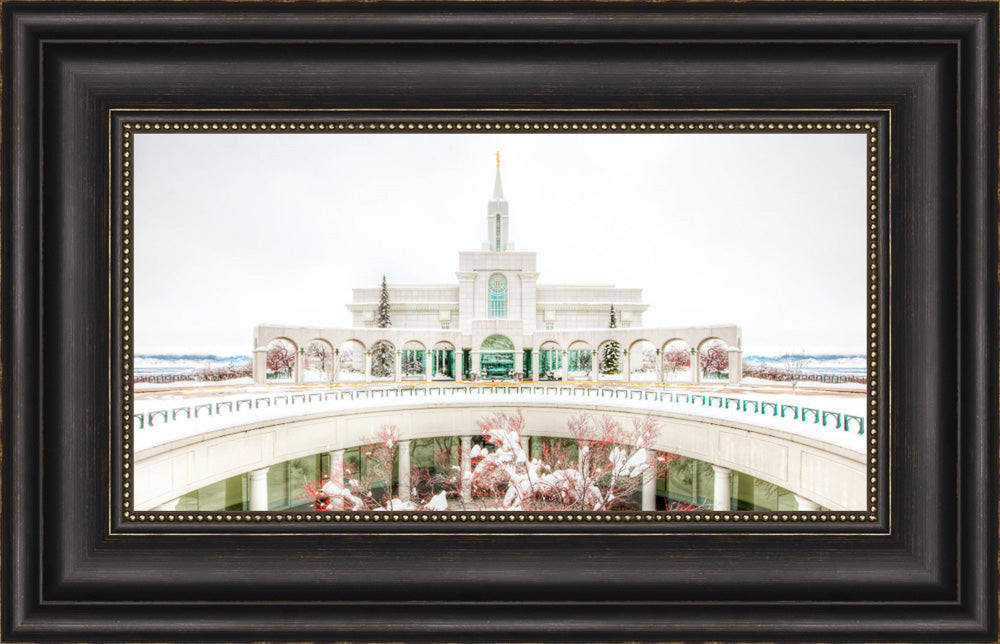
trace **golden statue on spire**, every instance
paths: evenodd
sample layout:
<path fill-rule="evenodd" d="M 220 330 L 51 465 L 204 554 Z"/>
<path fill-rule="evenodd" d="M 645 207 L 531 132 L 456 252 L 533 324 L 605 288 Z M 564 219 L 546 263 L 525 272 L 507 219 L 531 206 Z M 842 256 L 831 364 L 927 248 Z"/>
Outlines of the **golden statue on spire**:
<path fill-rule="evenodd" d="M 496 153 L 496 160 L 497 168 L 499 168 L 500 162 L 499 150 Z"/>

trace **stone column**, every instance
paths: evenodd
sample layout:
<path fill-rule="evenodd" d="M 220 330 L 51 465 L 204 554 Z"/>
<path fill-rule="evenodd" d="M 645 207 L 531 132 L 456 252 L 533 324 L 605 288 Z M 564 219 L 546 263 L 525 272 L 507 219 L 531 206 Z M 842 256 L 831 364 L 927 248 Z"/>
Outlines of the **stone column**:
<path fill-rule="evenodd" d="M 622 363 L 624 371 L 625 378 L 624 379 L 626 383 L 631 382 L 631 375 L 630 352 L 626 349 L 622 349 Z"/>
<path fill-rule="evenodd" d="M 568 359 L 568 350 L 562 350 L 562 380 L 565 382 L 569 380 Z"/>
<path fill-rule="evenodd" d="M 394 376 L 394 382 L 399 383 L 401 382 L 402 374 L 402 350 L 395 350 L 395 359 L 393 372 Z"/>
<path fill-rule="evenodd" d="M 302 384 L 304 381 L 304 356 L 305 348 L 299 348 L 296 352 L 295 356 L 294 373 L 293 380 L 294 384 Z"/>
<path fill-rule="evenodd" d="M 338 486 L 343 486 L 344 482 L 344 458 L 345 450 L 342 449 L 329 452 L 329 461 L 330 465 L 329 480 L 335 482 Z M 336 509 L 343 509 L 343 498 L 333 501 L 333 507 Z"/>
<path fill-rule="evenodd" d="M 332 369 L 330 377 L 330 382 L 334 383 L 338 382 L 340 367 L 340 358 L 339 349 L 334 349 L 334 352 L 332 360 Z"/>
<path fill-rule="evenodd" d="M 365 350 L 363 358 L 363 382 L 367 382 L 370 381 L 371 377 L 372 362 L 370 350 Z"/>
<path fill-rule="evenodd" d="M 655 467 L 649 467 L 643 474 L 642 499 L 642 511 L 656 511 L 656 484 L 657 480 Z"/>
<path fill-rule="evenodd" d="M 471 493 L 471 436 L 462 436 L 460 439 L 460 464 L 461 498 L 466 504 L 471 503 L 472 498 Z"/>
<path fill-rule="evenodd" d="M 731 470 L 713 464 L 714 474 L 714 501 L 713 510 L 720 511 L 727 511 L 731 510 Z"/>
<path fill-rule="evenodd" d="M 399 472 L 398 477 L 398 498 L 403 501 L 410 501 L 410 440 L 403 440 L 399 442 L 398 461 Z"/>
<path fill-rule="evenodd" d="M 472 360 L 472 366 L 470 375 L 472 376 L 472 380 L 474 381 L 478 380 L 481 370 L 481 352 L 478 350 L 473 350 L 471 354 Z"/>
<path fill-rule="evenodd" d="M 520 438 L 520 444 L 527 457 L 529 463 L 531 459 L 530 450 L 530 436 L 526 436 L 522 435 Z"/>
<path fill-rule="evenodd" d="M 656 382 L 660 383 L 664 383 L 664 374 L 661 351 L 660 348 L 656 349 L 655 366 L 654 365 Z"/>
<path fill-rule="evenodd" d="M 264 511 L 268 510 L 268 495 L 267 476 L 269 467 L 249 472 L 249 509 L 252 511 Z"/>
<path fill-rule="evenodd" d="M 592 350 L 592 354 L 590 374 L 590 379 L 595 382 L 599 381 L 598 380 L 598 360 L 597 349 Z"/>
<path fill-rule="evenodd" d="M 266 384 L 266 374 L 267 368 L 266 363 L 267 347 L 253 349 L 253 375 L 254 383 L 260 385 Z"/>
<path fill-rule="evenodd" d="M 700 384 L 701 380 L 701 374 L 700 355 L 696 347 L 691 349 L 690 374 L 690 382 L 693 384 Z"/>
<path fill-rule="evenodd" d="M 433 360 L 432 350 L 425 350 L 424 354 L 425 362 L 425 380 L 429 381 L 432 380 L 433 372 L 432 366 Z"/>
<path fill-rule="evenodd" d="M 514 369 L 515 373 L 521 373 L 523 376 L 524 369 L 523 358 L 523 354 L 524 348 L 520 347 L 515 349 L 515 358 Z"/>
<path fill-rule="evenodd" d="M 180 499 L 178 497 L 151 508 L 152 511 L 167 511 L 171 512 L 176 510 L 176 507 Z"/>
<path fill-rule="evenodd" d="M 803 511 L 815 511 L 819 510 L 820 505 L 813 501 L 808 500 L 802 497 L 797 494 L 793 494 L 796 500 L 798 505 L 798 510 Z"/>
<path fill-rule="evenodd" d="M 742 377 L 742 353 L 740 349 L 731 347 L 728 349 L 729 371 L 729 376 L 728 380 L 729 384 L 735 385 L 740 384 Z"/>
<path fill-rule="evenodd" d="M 532 376 L 531 380 L 534 382 L 539 382 L 539 369 L 540 349 L 532 349 Z"/>

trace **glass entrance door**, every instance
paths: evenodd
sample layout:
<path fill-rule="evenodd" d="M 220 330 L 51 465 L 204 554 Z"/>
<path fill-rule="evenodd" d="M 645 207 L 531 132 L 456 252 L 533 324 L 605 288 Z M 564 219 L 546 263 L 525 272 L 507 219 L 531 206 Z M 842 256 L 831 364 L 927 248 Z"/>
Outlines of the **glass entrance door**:
<path fill-rule="evenodd" d="M 487 353 L 485 352 L 481 354 L 481 370 L 486 373 L 486 378 L 497 378 L 504 379 L 509 377 L 513 371 L 515 362 L 513 352 L 507 352 Z"/>

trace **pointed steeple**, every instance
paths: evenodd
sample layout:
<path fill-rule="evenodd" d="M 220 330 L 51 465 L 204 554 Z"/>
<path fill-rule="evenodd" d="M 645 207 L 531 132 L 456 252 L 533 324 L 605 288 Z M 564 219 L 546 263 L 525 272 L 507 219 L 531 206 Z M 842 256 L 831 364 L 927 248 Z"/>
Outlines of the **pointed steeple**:
<path fill-rule="evenodd" d="M 495 201 L 504 201 L 500 171 L 499 150 L 496 154 L 496 173 L 494 190 L 492 200 Z"/>
<path fill-rule="evenodd" d="M 483 244 L 483 250 L 498 252 L 513 250 L 513 246 L 508 237 L 508 203 L 504 197 L 499 166 L 499 152 L 496 152 L 496 171 L 493 195 L 488 204 L 487 229 L 487 240 Z"/>

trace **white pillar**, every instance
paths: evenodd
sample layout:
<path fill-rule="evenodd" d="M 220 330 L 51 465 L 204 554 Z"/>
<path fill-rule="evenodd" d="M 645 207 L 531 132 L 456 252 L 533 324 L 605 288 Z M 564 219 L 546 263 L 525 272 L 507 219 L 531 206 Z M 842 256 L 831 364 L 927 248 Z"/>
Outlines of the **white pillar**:
<path fill-rule="evenodd" d="M 731 510 L 731 470 L 713 465 L 714 473 L 714 501 L 713 510 L 720 511 L 727 511 Z"/>
<path fill-rule="evenodd" d="M 249 472 L 249 509 L 252 511 L 264 511 L 268 510 L 268 497 L 267 476 L 269 467 Z"/>
<path fill-rule="evenodd" d="M 625 373 L 625 382 L 631 382 L 631 352 L 627 349 L 623 349 L 622 354 L 622 360 L 623 366 Z"/>
<path fill-rule="evenodd" d="M 595 382 L 598 381 L 598 359 L 597 350 L 592 350 L 592 354 L 590 374 L 590 379 Z"/>
<path fill-rule="evenodd" d="M 343 486 L 344 482 L 344 458 L 345 450 L 342 449 L 329 452 L 329 461 L 330 465 L 329 480 L 335 482 L 338 486 Z M 333 502 L 334 509 L 343 509 L 343 499 L 338 499 Z"/>
<path fill-rule="evenodd" d="M 402 350 L 395 350 L 395 359 L 393 371 L 394 377 L 394 381 L 397 383 L 401 382 L 402 374 Z"/>
<path fill-rule="evenodd" d="M 473 382 L 474 381 L 478 380 L 480 375 L 481 369 L 481 352 L 478 350 L 473 350 L 471 356 L 472 354 L 472 366 L 471 373 Z"/>
<path fill-rule="evenodd" d="M 332 350 L 327 358 L 325 371 L 324 376 L 324 381 L 327 383 L 332 383 L 334 380 L 334 372 L 336 360 L 336 355 Z"/>
<path fill-rule="evenodd" d="M 568 350 L 564 350 L 562 353 L 562 380 L 565 382 L 569 380 L 568 361 Z"/>
<path fill-rule="evenodd" d="M 178 497 L 151 508 L 151 510 L 156 511 L 175 511 L 178 503 L 180 499 Z"/>
<path fill-rule="evenodd" d="M 515 360 L 514 369 L 515 373 L 521 373 L 523 377 L 524 370 L 523 357 L 523 352 L 524 350 L 522 346 L 521 348 L 515 348 Z"/>
<path fill-rule="evenodd" d="M 403 501 L 410 501 L 410 440 L 403 440 L 399 442 L 398 461 L 399 472 L 398 479 L 398 498 Z"/>
<path fill-rule="evenodd" d="M 461 488 L 461 498 L 466 504 L 471 503 L 472 498 L 471 493 L 471 436 L 462 436 L 460 439 L 460 466 Z"/>
<path fill-rule="evenodd" d="M 522 448 L 526 455 L 528 461 L 530 462 L 531 458 L 530 451 L 530 437 L 522 435 L 520 438 L 520 444 Z"/>
<path fill-rule="evenodd" d="M 657 479 L 655 466 L 647 468 L 643 475 L 642 498 L 642 511 L 655 511 L 656 507 L 656 485 Z"/>
<path fill-rule="evenodd" d="M 433 361 L 432 350 L 425 350 L 424 354 L 425 362 L 425 380 L 430 381 L 433 375 L 432 365 Z"/>
<path fill-rule="evenodd" d="M 329 381 L 332 383 L 337 383 L 339 378 L 340 364 L 340 354 L 339 349 L 334 349 L 332 360 L 332 367 Z"/>
<path fill-rule="evenodd" d="M 300 384 L 304 382 L 304 348 L 299 348 L 295 354 L 294 373 L 293 380 L 294 384 Z"/>
<path fill-rule="evenodd" d="M 664 372 L 663 367 L 661 349 L 656 349 L 655 368 L 655 375 L 657 383 L 664 383 Z"/>
<path fill-rule="evenodd" d="M 267 366 L 266 362 L 267 350 L 266 346 L 254 349 L 253 354 L 253 379 L 255 384 L 260 385 L 266 384 L 266 376 Z"/>
<path fill-rule="evenodd" d="M 539 357 L 540 350 L 536 348 L 532 348 L 532 381 L 537 382 L 539 381 L 539 363 L 540 355 Z"/>
<path fill-rule="evenodd" d="M 701 381 L 701 375 L 700 354 L 697 348 L 693 348 L 691 353 L 690 370 L 690 382 L 693 384 L 699 384 Z"/>
<path fill-rule="evenodd" d="M 818 503 L 808 500 L 802 497 L 797 494 L 793 494 L 796 500 L 798 505 L 798 510 L 803 511 L 814 511 L 819 510 L 820 506 Z"/>
<path fill-rule="evenodd" d="M 731 347 L 728 349 L 729 371 L 728 383 L 733 385 L 740 384 L 742 376 L 742 353 L 740 349 Z"/>
<path fill-rule="evenodd" d="M 363 382 L 368 382 L 371 378 L 371 373 L 372 365 L 371 354 L 370 350 L 365 350 L 363 357 Z"/>

